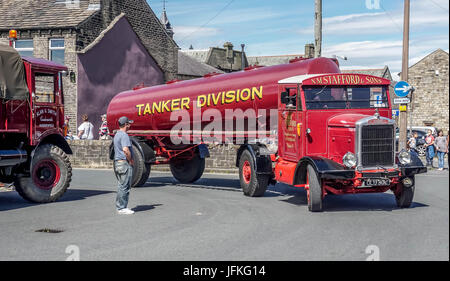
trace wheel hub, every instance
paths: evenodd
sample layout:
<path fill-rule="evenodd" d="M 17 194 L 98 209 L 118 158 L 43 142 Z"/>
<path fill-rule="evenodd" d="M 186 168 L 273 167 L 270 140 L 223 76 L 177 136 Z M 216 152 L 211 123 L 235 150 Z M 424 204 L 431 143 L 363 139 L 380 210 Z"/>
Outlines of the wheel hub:
<path fill-rule="evenodd" d="M 243 166 L 242 173 L 243 179 L 246 184 L 249 184 L 251 180 L 251 176 L 252 172 L 251 166 L 249 161 L 245 161 Z"/>
<path fill-rule="evenodd" d="M 50 190 L 59 182 L 61 175 L 60 169 L 56 162 L 52 160 L 42 160 L 33 167 L 32 176 L 34 184 L 39 188 L 45 190 Z"/>

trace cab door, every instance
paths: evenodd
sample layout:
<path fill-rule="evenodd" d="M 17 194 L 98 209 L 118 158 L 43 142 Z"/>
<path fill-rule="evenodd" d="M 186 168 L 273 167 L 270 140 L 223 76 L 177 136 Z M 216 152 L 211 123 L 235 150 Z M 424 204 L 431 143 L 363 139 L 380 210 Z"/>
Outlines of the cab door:
<path fill-rule="evenodd" d="M 300 94 L 298 85 L 280 85 L 279 88 L 278 124 L 279 132 L 279 145 L 280 155 L 283 159 L 291 161 L 298 161 L 299 157 L 302 153 L 302 147 L 300 138 L 302 127 L 302 118 Z"/>
<path fill-rule="evenodd" d="M 59 126 L 59 117 L 58 119 L 59 112 L 58 107 L 59 89 L 57 81 L 57 73 L 36 72 L 33 72 L 34 84 L 32 95 L 33 99 L 34 123 L 35 138 L 38 139 L 48 130 L 57 129 Z"/>

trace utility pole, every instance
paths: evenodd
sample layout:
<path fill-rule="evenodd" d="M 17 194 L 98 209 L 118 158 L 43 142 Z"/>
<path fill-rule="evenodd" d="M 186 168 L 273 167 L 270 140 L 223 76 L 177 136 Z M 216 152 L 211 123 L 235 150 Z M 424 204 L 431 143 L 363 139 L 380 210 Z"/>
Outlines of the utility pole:
<path fill-rule="evenodd" d="M 410 0 L 404 0 L 404 17 L 403 40 L 402 66 L 401 79 L 403 81 L 408 82 L 409 50 L 409 32 L 410 10 Z M 399 122 L 399 146 L 398 150 L 406 149 L 407 135 L 407 110 L 406 112 L 407 105 L 405 104 L 400 105 Z"/>
<path fill-rule="evenodd" d="M 315 46 L 314 57 L 321 57 L 322 49 L 322 0 L 315 0 Z"/>

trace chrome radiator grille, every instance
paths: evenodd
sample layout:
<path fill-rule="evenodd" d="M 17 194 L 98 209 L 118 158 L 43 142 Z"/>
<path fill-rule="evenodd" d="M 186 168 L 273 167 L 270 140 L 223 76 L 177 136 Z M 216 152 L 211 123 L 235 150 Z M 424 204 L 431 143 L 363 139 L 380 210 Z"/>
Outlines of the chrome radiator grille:
<path fill-rule="evenodd" d="M 360 155 L 361 165 L 364 167 L 389 166 L 394 165 L 395 156 L 394 149 L 395 149 L 394 142 L 394 126 L 390 125 L 371 125 L 367 126 L 362 126 L 361 130 Z"/>

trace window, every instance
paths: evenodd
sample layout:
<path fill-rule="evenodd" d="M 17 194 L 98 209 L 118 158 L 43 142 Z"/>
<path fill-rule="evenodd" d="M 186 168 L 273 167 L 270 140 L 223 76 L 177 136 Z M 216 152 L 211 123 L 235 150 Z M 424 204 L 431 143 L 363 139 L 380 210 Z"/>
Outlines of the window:
<path fill-rule="evenodd" d="M 35 95 L 37 102 L 42 103 L 54 103 L 55 101 L 55 77 L 53 74 L 37 73 L 35 75 Z"/>
<path fill-rule="evenodd" d="M 49 49 L 50 55 L 49 53 L 50 60 L 64 65 L 65 49 L 64 39 L 50 39 Z"/>
<path fill-rule="evenodd" d="M 14 42 L 14 48 L 18 51 L 21 56 L 25 56 L 32 57 L 34 48 L 33 45 L 33 40 L 19 40 Z"/>
<path fill-rule="evenodd" d="M 330 87 L 326 86 L 320 87 L 305 87 L 304 89 L 307 109 L 328 109 L 373 108 L 377 107 L 384 108 L 388 107 L 388 102 L 385 87 Z"/>

